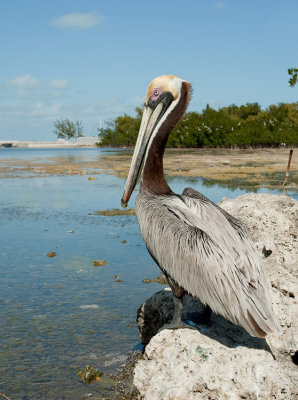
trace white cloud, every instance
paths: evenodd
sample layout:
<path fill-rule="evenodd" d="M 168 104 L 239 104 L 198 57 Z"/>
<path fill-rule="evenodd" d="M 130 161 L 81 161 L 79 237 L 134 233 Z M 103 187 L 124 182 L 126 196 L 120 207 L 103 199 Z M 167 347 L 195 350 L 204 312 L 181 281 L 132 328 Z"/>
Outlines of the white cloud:
<path fill-rule="evenodd" d="M 68 87 L 69 86 L 69 82 L 65 79 L 55 79 L 50 81 L 49 80 L 48 86 L 53 89 L 64 89 Z"/>
<path fill-rule="evenodd" d="M 69 83 L 67 79 L 54 79 L 47 81 L 40 81 L 34 77 L 29 74 L 26 75 L 18 76 L 9 80 L 4 84 L 0 85 L 0 92 L 3 91 L 2 95 L 5 94 L 5 88 L 7 93 L 9 92 L 9 88 L 17 90 L 17 98 L 36 98 L 45 95 L 52 97 L 64 97 L 64 89 L 67 89 L 69 87 Z M 50 88 L 51 92 L 48 92 Z M 1 87 L 3 87 L 2 91 Z"/>
<path fill-rule="evenodd" d="M 39 85 L 37 79 L 28 74 L 27 75 L 19 76 L 12 79 L 7 82 L 8 85 L 16 88 L 22 90 L 34 89 L 38 88 Z"/>
<path fill-rule="evenodd" d="M 73 29 L 80 30 L 87 29 L 102 23 L 104 18 L 93 11 L 89 13 L 74 13 L 65 15 L 61 17 L 55 18 L 50 21 L 51 25 L 60 28 Z"/>
<path fill-rule="evenodd" d="M 26 121 L 31 119 L 33 116 L 34 118 L 39 117 L 44 118 L 49 117 L 52 119 L 56 118 L 62 111 L 63 108 L 61 104 L 54 103 L 52 104 L 46 104 L 42 102 L 33 103 L 25 102 L 21 101 L 13 104 L 0 107 L 0 118 L 3 117 L 3 119 L 8 116 L 10 120 Z"/>

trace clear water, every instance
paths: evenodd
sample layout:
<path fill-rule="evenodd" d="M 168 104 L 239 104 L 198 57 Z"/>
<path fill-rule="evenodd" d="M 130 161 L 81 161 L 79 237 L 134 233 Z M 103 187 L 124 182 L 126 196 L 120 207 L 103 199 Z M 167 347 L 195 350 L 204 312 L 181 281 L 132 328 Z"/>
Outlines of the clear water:
<path fill-rule="evenodd" d="M 163 287 L 155 283 L 149 285 L 142 282 L 144 278 L 153 278 L 161 274 L 148 254 L 140 234 L 135 216 L 123 216 L 107 217 L 93 214 L 96 210 L 119 208 L 125 181 L 116 176 L 101 174 L 93 181 L 89 181 L 87 176 L 63 176 L 53 175 L 30 178 L 0 178 L 0 391 L 13 400 L 22 399 L 80 399 L 85 393 L 92 393 L 99 398 L 107 392 L 98 384 L 85 385 L 77 376 L 76 371 L 89 363 L 102 371 L 113 372 L 125 361 L 128 352 L 139 344 L 137 328 L 135 324 L 136 312 L 142 302 Z M 34 160 L 38 162 L 57 156 L 74 161 L 97 160 L 108 151 L 101 149 L 0 149 L 0 161 L 9 158 Z M 245 189 L 221 187 L 217 184 L 206 186 L 200 178 L 172 178 L 169 183 L 174 191 L 180 192 L 187 186 L 191 186 L 217 203 L 222 197 L 236 197 L 245 193 Z M 92 260 L 105 259 L 108 264 L 103 267 L 93 267 Z M 58 255 L 53 258 L 46 257 L 49 251 L 55 251 Z M 135 193 L 129 205 L 134 205 Z M 124 282 L 116 282 L 115 275 Z M 267 192 L 278 193 L 280 192 L 262 189 Z M 296 192 L 288 193 L 296 198 Z"/>

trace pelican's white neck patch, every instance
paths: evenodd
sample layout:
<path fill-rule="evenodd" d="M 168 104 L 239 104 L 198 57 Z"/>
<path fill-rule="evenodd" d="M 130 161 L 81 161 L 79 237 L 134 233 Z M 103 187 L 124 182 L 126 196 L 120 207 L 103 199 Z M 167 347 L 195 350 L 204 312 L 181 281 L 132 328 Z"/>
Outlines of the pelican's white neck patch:
<path fill-rule="evenodd" d="M 168 86 L 169 88 L 172 93 L 176 93 L 175 92 L 180 94 L 181 90 L 181 86 L 183 81 L 179 78 L 175 76 L 169 81 Z"/>

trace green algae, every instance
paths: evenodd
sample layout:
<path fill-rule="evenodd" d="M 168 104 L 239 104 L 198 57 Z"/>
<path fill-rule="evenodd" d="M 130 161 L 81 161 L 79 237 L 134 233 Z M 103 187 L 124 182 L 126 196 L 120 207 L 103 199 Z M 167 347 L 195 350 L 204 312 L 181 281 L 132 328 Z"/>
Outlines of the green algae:
<path fill-rule="evenodd" d="M 95 381 L 97 380 L 101 380 L 103 373 L 92 366 L 88 365 L 86 365 L 82 370 L 78 370 L 77 373 L 80 378 L 86 383 L 90 383 Z"/>
<path fill-rule="evenodd" d="M 133 209 L 127 209 L 123 210 L 119 209 L 112 209 L 110 210 L 101 210 L 97 211 L 94 213 L 95 215 L 110 216 L 128 215 L 131 216 L 131 215 L 135 215 L 135 210 Z"/>
<path fill-rule="evenodd" d="M 148 284 L 154 282 L 164 285 L 167 285 L 168 283 L 166 277 L 163 275 L 157 277 L 153 279 L 151 279 L 147 278 L 143 280 L 143 282 Z"/>

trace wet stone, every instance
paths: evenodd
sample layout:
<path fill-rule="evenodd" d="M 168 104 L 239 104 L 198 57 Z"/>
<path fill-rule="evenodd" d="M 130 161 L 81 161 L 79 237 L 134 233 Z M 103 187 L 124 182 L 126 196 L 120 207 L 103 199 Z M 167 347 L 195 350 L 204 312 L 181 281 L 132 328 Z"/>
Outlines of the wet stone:
<path fill-rule="evenodd" d="M 95 260 L 92 262 L 93 266 L 99 267 L 104 266 L 108 264 L 105 260 Z"/>
<path fill-rule="evenodd" d="M 54 251 L 50 251 L 52 252 L 47 253 L 47 256 L 50 258 L 52 258 L 56 256 L 58 254 Z"/>

